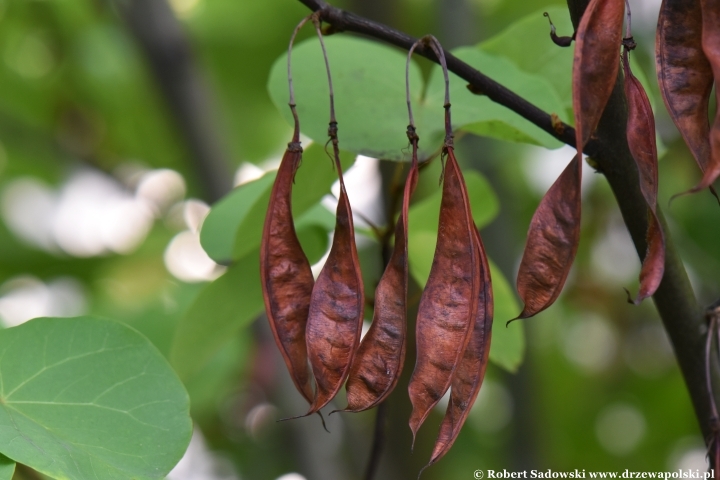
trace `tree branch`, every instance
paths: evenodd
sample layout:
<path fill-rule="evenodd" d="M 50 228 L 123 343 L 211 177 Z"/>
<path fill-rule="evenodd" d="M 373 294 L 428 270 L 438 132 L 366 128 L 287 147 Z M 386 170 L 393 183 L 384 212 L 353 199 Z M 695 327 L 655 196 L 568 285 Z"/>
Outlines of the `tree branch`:
<path fill-rule="evenodd" d="M 494 102 L 504 106 L 537 126 L 552 136 L 569 145 L 575 146 L 575 133 L 574 128 L 562 122 L 555 127 L 550 115 L 510 90 L 454 56 L 445 50 L 448 70 L 470 83 L 474 91 L 486 96 Z M 298 0 L 310 9 L 319 13 L 321 19 L 332 26 L 332 31 L 349 31 L 359 33 L 378 39 L 407 50 L 418 40 L 411 36 L 387 26 L 370 20 L 328 4 L 322 0 Z M 421 45 L 416 48 L 415 52 L 438 64 L 438 59 L 431 49 Z M 597 142 L 591 138 L 583 152 L 594 157 L 599 147 Z"/>
<path fill-rule="evenodd" d="M 710 438 L 711 428 L 710 395 L 704 382 L 704 340 L 707 329 L 702 312 L 697 303 L 682 262 L 661 212 L 658 208 L 666 239 L 666 261 L 664 278 L 653 299 L 669 336 L 690 395 L 704 438 Z M 599 169 L 606 177 L 613 191 L 625 222 L 640 258 L 644 258 L 646 252 L 647 208 L 639 188 L 638 172 L 628 148 L 626 133 L 627 109 L 622 84 L 622 73 L 619 74 L 615 88 L 595 135 L 583 150 L 599 164 Z M 556 132 L 550 115 L 447 52 L 448 69 L 470 83 L 472 87 L 495 102 L 508 108 L 566 144 L 575 146 L 574 129 L 564 123 Z M 404 33 L 332 6 L 321 0 L 298 0 L 313 11 L 318 11 L 321 19 L 331 25 L 333 31 L 350 31 L 360 33 L 408 50 L 416 39 Z M 573 22 L 576 27 L 589 0 L 567 0 Z M 417 48 L 416 52 L 437 63 L 437 58 L 430 49 Z M 713 372 L 714 383 L 720 386 L 720 375 L 716 365 Z"/>

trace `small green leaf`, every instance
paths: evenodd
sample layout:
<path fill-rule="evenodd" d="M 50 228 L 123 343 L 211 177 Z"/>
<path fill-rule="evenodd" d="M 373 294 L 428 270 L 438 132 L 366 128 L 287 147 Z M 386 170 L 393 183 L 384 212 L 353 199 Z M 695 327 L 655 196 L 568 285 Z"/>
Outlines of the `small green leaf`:
<path fill-rule="evenodd" d="M 300 219 L 304 213 L 318 203 L 324 195 L 329 194 L 331 186 L 337 178 L 337 174 L 330 159 L 322 145 L 312 144 L 303 152 L 302 163 L 295 176 L 295 185 L 293 189 L 293 216 Z M 248 253 L 260 247 L 265 219 L 271 193 L 272 185 L 268 185 L 249 210 L 235 230 L 225 225 L 226 232 L 225 237 L 229 233 L 233 234 L 231 257 L 235 260 L 245 257 Z M 346 152 L 341 152 L 341 163 L 344 170 L 352 165 L 355 156 Z M 273 182 L 275 173 L 273 171 Z"/>
<path fill-rule="evenodd" d="M 0 480 L 11 480 L 14 474 L 16 463 L 3 455 L 0 454 Z"/>
<path fill-rule="evenodd" d="M 225 263 L 231 260 L 233 247 L 238 229 L 256 205 L 262 207 L 267 208 L 267 198 L 263 204 L 262 200 L 267 193 L 268 196 L 277 172 L 272 171 L 266 174 L 260 178 L 244 184 L 237 187 L 215 204 L 203 222 L 200 238 L 202 247 L 213 260 L 221 263 Z"/>
<path fill-rule="evenodd" d="M 469 169 L 464 175 L 474 221 L 478 228 L 482 228 L 491 222 L 499 212 L 499 201 L 487 179 L 479 172 Z M 409 212 L 410 217 L 409 224 L 411 230 L 437 231 L 439 212 L 442 195 L 442 189 L 438 188 L 433 194 L 412 206 Z"/>
<path fill-rule="evenodd" d="M 0 332 L 0 452 L 12 459 L 54 478 L 80 480 L 97 480 L 156 479 L 163 478 L 181 458 L 189 442 L 192 430 L 187 393 L 168 363 L 151 343 L 136 331 L 118 322 L 90 317 L 56 319 L 40 318 Z"/>
<path fill-rule="evenodd" d="M 520 310 L 514 291 L 511 287 L 502 273 L 493 262 L 489 260 L 492 279 L 494 300 L 494 320 L 493 324 L 490 354 L 490 360 L 497 365 L 513 373 L 517 371 L 524 358 L 525 346 L 524 324 L 520 322 L 515 322 L 506 327 L 506 322 L 515 317 Z"/>
<path fill-rule="evenodd" d="M 259 252 L 254 250 L 229 268 L 226 273 L 205 287 L 179 323 L 173 343 L 170 356 L 172 365 L 183 380 L 189 379 L 203 367 L 232 337 L 240 329 L 246 326 L 264 310 L 264 303 L 259 276 Z"/>

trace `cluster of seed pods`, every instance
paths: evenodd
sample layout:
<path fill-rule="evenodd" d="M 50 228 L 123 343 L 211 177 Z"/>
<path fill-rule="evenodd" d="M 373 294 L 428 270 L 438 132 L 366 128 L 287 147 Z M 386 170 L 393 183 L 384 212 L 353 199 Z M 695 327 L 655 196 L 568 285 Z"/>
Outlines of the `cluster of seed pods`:
<path fill-rule="evenodd" d="M 360 343 L 364 298 L 363 283 L 355 244 L 352 212 L 342 175 L 330 71 L 317 15 L 303 20 L 293 34 L 289 50 L 300 27 L 312 18 L 320 40 L 328 72 L 331 105 L 329 139 L 340 185 L 334 237 L 329 256 L 316 281 L 294 230 L 291 201 L 293 179 L 302 157 L 288 53 L 290 107 L 296 124 L 293 137 L 279 167 L 266 217 L 261 252 L 261 279 L 267 314 L 274 335 L 295 386 L 310 405 L 307 414 L 319 413 L 346 384 L 347 405 L 342 412 L 361 412 L 384 402 L 398 383 L 406 355 L 408 268 L 408 209 L 418 178 L 418 137 L 413 120 L 408 86 L 407 100 L 410 123 L 406 131 L 413 155 L 405 186 L 400 214 L 395 227 L 395 245 L 375 293 L 374 317 L 368 333 Z M 576 254 L 580 235 L 582 152 L 599 123 L 622 64 L 627 108 L 627 143 L 638 170 L 639 188 L 648 206 L 647 250 L 641 267 L 639 292 L 628 301 L 636 304 L 655 293 L 664 275 L 665 240 L 657 209 L 658 170 L 653 113 L 646 92 L 631 71 L 629 56 L 635 45 L 631 33 L 628 0 L 591 0 L 573 37 L 558 37 L 551 21 L 551 39 L 560 46 L 575 45 L 572 79 L 577 153 L 542 199 L 531 221 L 517 279 L 517 290 L 525 306 L 517 318 L 528 318 L 550 307 L 560 294 Z M 483 244 L 473 221 L 464 180 L 454 154 L 449 97 L 449 82 L 443 49 L 435 38 L 428 35 L 414 44 L 408 54 L 408 62 L 417 47 L 433 52 L 443 67 L 446 86 L 445 111 L 446 136 L 441 150 L 444 163 L 437 243 L 431 271 L 420 300 L 416 323 L 417 359 L 408 387 L 413 410 L 409 422 L 413 437 L 447 390 L 451 390 L 447 410 L 428 466 L 442 458 L 452 446 L 480 389 L 488 360 L 493 312 L 490 272 Z M 704 175 L 691 192 L 710 187 L 720 173 L 720 107 L 712 126 L 708 120 L 708 105 L 712 86 L 720 81 L 720 0 L 662 0 L 657 37 L 657 71 L 661 92 L 671 115 Z M 720 456 L 720 440 L 715 440 L 716 455 Z M 627 11 L 625 36 L 621 29 Z"/>
<path fill-rule="evenodd" d="M 640 188 L 648 207 L 647 249 L 641 270 L 639 291 L 635 299 L 629 298 L 630 303 L 639 303 L 657 290 L 664 273 L 665 253 L 664 235 L 657 213 L 657 196 L 658 174 L 654 119 L 648 98 L 642 86 L 630 70 L 629 51 L 635 47 L 630 31 L 630 12 L 629 7 L 625 39 L 621 34 L 627 0 L 591 0 L 573 37 L 558 37 L 551 23 L 551 38 L 559 46 L 569 46 L 574 39 L 575 45 L 572 79 L 577 153 L 542 199 L 531 221 L 528 238 L 517 278 L 517 288 L 525 307 L 517 318 L 528 318 L 549 307 L 559 296 L 575 257 L 580 237 L 581 205 L 582 151 L 598 124 L 615 85 L 620 63 L 618 59 L 619 49 L 623 48 L 622 62 L 628 111 L 627 138 L 629 149 L 638 169 Z"/>
<path fill-rule="evenodd" d="M 408 216 L 410 201 L 418 180 L 418 137 L 413 120 L 408 87 L 407 103 L 410 119 L 407 134 L 412 151 L 410 170 L 404 187 L 401 211 L 395 227 L 394 248 L 375 292 L 373 322 L 360 344 L 364 298 L 363 283 L 355 244 L 352 212 L 343 181 L 329 67 L 317 18 L 312 15 L 299 24 L 292 36 L 309 20 L 314 21 L 325 56 L 331 97 L 329 140 L 340 185 L 334 237 L 329 255 L 317 279 L 313 280 L 310 266 L 297 238 L 293 224 L 291 198 L 294 174 L 300 164 L 302 151 L 299 141 L 299 124 L 290 80 L 290 106 L 295 122 L 294 134 L 279 167 L 266 216 L 261 253 L 261 279 L 267 315 L 276 341 L 296 388 L 310 405 L 306 415 L 317 413 L 333 399 L 345 383 L 347 394 L 347 406 L 342 412 L 358 412 L 372 408 L 385 400 L 398 383 L 406 355 L 408 268 Z M 448 408 L 429 464 L 434 463 L 447 453 L 460 431 L 480 388 L 488 359 L 493 308 L 489 267 L 482 242 L 472 219 L 466 187 L 454 154 L 450 119 L 449 82 L 442 48 L 434 37 L 425 37 L 413 46 L 408 55 L 408 66 L 413 52 L 419 45 L 432 50 L 441 61 L 445 73 L 446 89 L 445 115 L 446 137 L 441 151 L 444 162 L 443 187 L 436 250 L 430 275 L 420 301 L 416 330 L 418 357 L 409 386 L 409 393 L 413 408 L 410 424 L 413 435 L 446 391 L 451 390 Z M 289 51 L 288 70 L 291 79 Z"/>

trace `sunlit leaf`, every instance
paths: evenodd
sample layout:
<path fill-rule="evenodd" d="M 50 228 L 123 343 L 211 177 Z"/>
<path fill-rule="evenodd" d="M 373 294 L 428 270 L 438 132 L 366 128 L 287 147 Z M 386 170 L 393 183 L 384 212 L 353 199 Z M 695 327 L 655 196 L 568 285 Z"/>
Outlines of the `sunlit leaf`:
<path fill-rule="evenodd" d="M 62 319 L 40 318 L 0 332 L 0 452 L 12 459 L 51 477 L 65 479 L 162 479 L 180 459 L 189 442 L 192 429 L 187 393 L 165 359 L 147 339 L 123 324 L 98 318 L 79 317 Z"/>

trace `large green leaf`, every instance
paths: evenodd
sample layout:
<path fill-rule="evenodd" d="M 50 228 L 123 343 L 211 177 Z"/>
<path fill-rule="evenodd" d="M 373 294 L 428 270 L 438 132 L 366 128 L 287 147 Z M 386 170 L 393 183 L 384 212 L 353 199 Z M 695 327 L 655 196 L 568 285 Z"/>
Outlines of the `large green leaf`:
<path fill-rule="evenodd" d="M 255 250 L 230 267 L 226 273 L 203 289 L 195 302 L 181 320 L 176 333 L 170 356 L 173 366 L 181 377 L 186 380 L 199 371 L 232 337 L 238 330 L 247 325 L 263 311 L 264 304 L 259 277 L 259 252 Z"/>
<path fill-rule="evenodd" d="M 525 346 L 524 327 L 519 321 L 505 329 L 505 322 L 516 316 L 519 311 L 518 303 L 502 272 L 490 260 L 491 275 L 493 284 L 494 304 L 494 314 L 493 333 L 490 354 L 490 361 L 511 372 L 515 372 L 521 363 L 524 355 Z M 416 229 L 409 230 L 409 246 L 408 257 L 411 275 L 420 286 L 424 286 L 429 275 L 435 250 L 437 231 Z M 514 328 L 517 323 L 518 328 Z"/>
<path fill-rule="evenodd" d="M 42 473 L 58 479 L 162 479 L 181 458 L 189 442 L 192 430 L 187 394 L 177 376 L 154 346 L 138 332 L 118 322 L 89 317 L 59 319 L 40 318 L 0 332 L 0 452 L 15 461 L 25 464 Z"/>
<path fill-rule="evenodd" d="M 326 39 L 334 86 L 340 144 L 345 150 L 382 159 L 409 160 L 405 130 L 408 120 L 405 91 L 405 53 L 377 43 L 356 38 L 339 36 Z M 469 131 L 505 140 L 528 142 L 555 148 L 561 144 L 541 130 L 512 112 L 491 102 L 487 97 L 474 95 L 467 91 L 465 81 L 452 76 L 453 128 L 468 127 Z M 297 45 L 293 50 L 293 79 L 302 131 L 316 141 L 324 142 L 327 137 L 328 98 L 324 64 L 317 41 L 311 39 Z M 507 61 L 478 51 L 478 49 L 458 49 L 457 54 L 489 76 L 501 82 L 507 82 L 514 91 L 542 108 L 563 115 L 564 108 L 550 84 L 539 77 L 520 70 Z M 420 99 L 423 86 L 419 70 L 413 62 L 410 69 L 410 84 L 417 129 L 420 139 L 420 158 L 425 159 L 439 149 L 444 130 L 443 85 L 439 68 L 435 68 L 425 99 Z M 292 118 L 288 106 L 286 58 L 283 54 L 273 65 L 268 83 L 271 98 L 290 123 Z"/>

